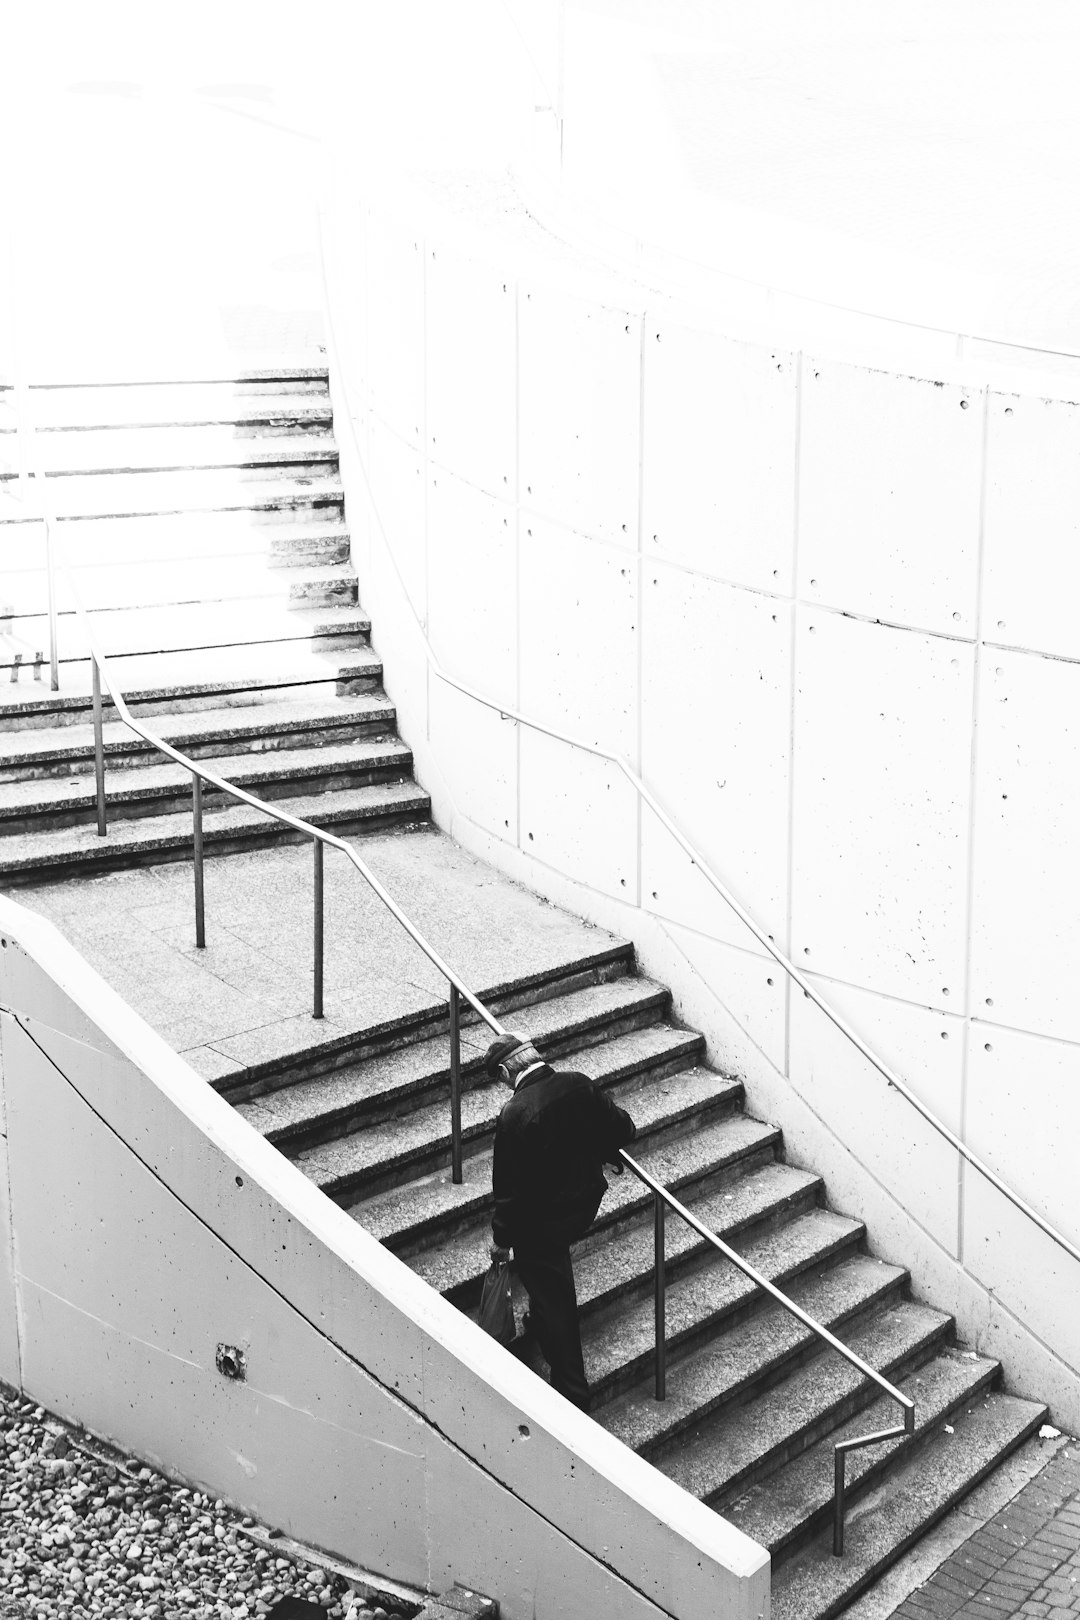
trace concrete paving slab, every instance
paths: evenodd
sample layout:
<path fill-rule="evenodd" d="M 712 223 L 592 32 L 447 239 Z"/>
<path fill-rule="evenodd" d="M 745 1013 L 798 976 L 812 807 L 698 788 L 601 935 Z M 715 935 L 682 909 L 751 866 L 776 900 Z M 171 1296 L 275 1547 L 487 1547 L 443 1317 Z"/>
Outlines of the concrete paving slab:
<path fill-rule="evenodd" d="M 207 947 L 199 951 L 194 945 L 192 872 L 185 862 L 19 889 L 17 900 L 55 922 L 111 984 L 209 1080 L 246 1067 L 446 1007 L 446 983 L 344 857 L 325 860 L 326 950 L 325 1019 L 319 1024 L 309 1015 L 312 975 L 312 860 L 310 850 L 291 846 L 208 858 L 205 870 Z M 496 982 L 554 972 L 571 963 L 625 950 L 625 942 L 546 903 L 463 851 L 434 829 L 365 840 L 357 845 L 366 862 L 436 947 L 468 982 L 486 989 Z"/>

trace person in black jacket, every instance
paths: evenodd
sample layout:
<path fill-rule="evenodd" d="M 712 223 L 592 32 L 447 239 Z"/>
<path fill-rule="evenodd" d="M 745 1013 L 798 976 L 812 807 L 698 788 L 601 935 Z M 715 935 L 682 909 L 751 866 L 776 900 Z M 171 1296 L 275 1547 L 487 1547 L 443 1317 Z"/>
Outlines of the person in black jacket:
<path fill-rule="evenodd" d="M 583 1410 L 588 1410 L 589 1394 L 584 1368 L 570 1245 L 588 1232 L 607 1187 L 602 1164 L 617 1163 L 618 1150 L 634 1139 L 636 1129 L 632 1118 L 581 1072 L 552 1070 L 526 1038 L 507 1034 L 491 1044 L 486 1057 L 487 1073 L 513 1086 L 513 1095 L 502 1108 L 495 1130 L 493 1165 L 494 1215 L 492 1225 L 496 1259 L 513 1249 L 515 1267 L 529 1295 L 531 1328 L 550 1367 L 552 1385 Z"/>

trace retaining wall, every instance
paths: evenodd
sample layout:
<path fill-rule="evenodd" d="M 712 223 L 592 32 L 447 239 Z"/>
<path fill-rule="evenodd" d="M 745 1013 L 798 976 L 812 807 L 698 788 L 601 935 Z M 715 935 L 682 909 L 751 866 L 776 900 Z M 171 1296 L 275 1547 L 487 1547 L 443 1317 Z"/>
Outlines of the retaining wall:
<path fill-rule="evenodd" d="M 570 1407 L 370 1237 L 240 1118 L 111 991 L 47 922 L 0 898 L 0 1377 L 57 1413 L 301 1540 L 435 1593 L 459 1582 L 498 1598 L 506 1620 L 569 1616 L 765 1620 L 770 1590 L 767 1554 Z M 246 1380 L 227 1379 L 215 1365 L 220 1344 L 244 1351 Z"/>

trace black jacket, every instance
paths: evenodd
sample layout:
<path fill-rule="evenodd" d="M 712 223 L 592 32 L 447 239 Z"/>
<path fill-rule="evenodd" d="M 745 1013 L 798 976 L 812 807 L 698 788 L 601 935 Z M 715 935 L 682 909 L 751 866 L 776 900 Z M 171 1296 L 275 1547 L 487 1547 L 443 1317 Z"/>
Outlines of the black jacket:
<path fill-rule="evenodd" d="M 561 1249 L 585 1234 L 593 1220 L 607 1186 L 602 1170 L 603 1163 L 616 1161 L 619 1148 L 632 1141 L 636 1133 L 633 1120 L 586 1076 L 576 1071 L 557 1072 L 545 1063 L 522 1080 L 501 1111 L 495 1130 L 493 1165 L 494 1214 L 492 1226 L 495 1242 L 505 1247 Z"/>

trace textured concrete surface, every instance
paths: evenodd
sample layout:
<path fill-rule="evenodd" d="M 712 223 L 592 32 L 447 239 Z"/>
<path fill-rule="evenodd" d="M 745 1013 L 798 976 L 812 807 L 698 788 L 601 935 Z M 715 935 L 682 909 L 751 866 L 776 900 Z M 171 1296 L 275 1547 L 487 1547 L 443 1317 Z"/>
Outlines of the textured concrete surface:
<path fill-rule="evenodd" d="M 83 881 L 19 889 L 15 898 L 50 919 L 147 1021 L 207 1078 L 445 1005 L 445 981 L 350 865 L 331 851 L 325 862 L 325 1020 L 311 1019 L 312 859 L 310 848 L 290 848 L 209 858 L 205 866 L 207 947 L 198 951 L 194 942 L 192 871 L 188 862 L 117 872 Z M 431 942 L 469 983 L 484 991 L 513 977 L 543 975 L 571 960 L 619 950 L 615 938 L 548 905 L 473 858 L 435 831 L 363 840 L 361 855 Z"/>

